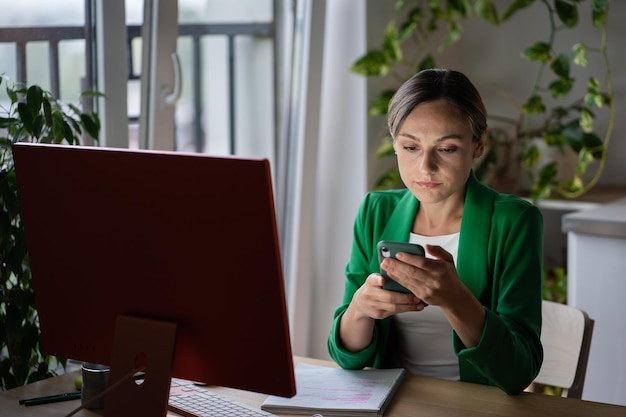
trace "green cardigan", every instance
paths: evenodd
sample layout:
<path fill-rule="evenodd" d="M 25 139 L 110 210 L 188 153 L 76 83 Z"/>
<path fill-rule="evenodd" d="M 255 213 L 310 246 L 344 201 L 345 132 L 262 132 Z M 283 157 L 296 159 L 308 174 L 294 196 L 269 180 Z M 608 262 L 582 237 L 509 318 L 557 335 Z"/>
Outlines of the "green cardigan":
<path fill-rule="evenodd" d="M 518 394 L 532 382 L 538 373 L 543 359 L 543 352 L 540 340 L 543 267 L 543 221 L 540 211 L 531 203 L 511 195 L 500 194 L 479 182 L 472 173 L 469 177 L 461 226 L 457 263 L 457 271 L 460 278 L 482 304 L 487 314 L 482 336 L 478 346 L 466 349 L 454 332 L 451 339 L 459 361 L 460 377 L 462 381 L 495 385 L 508 394 Z M 360 352 L 350 352 L 342 348 L 338 338 L 340 320 L 355 293 L 370 273 L 380 271 L 375 248 L 379 240 L 408 241 L 410 231 L 420 203 L 409 190 L 404 189 L 369 193 L 362 202 L 355 221 L 353 246 L 350 260 L 345 271 L 346 277 L 343 303 L 335 312 L 327 347 L 331 356 L 342 368 L 359 369 L 367 366 L 378 367 L 389 366 L 394 337 L 391 318 L 376 320 L 372 343 Z"/>

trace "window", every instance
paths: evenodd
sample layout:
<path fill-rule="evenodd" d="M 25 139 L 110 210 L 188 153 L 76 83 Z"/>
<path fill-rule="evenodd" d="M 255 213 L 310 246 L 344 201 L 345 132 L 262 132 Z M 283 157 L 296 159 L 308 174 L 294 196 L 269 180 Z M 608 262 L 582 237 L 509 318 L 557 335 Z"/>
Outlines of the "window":
<path fill-rule="evenodd" d="M 43 88 L 51 91 L 58 97 L 67 101 L 76 101 L 80 94 L 85 73 L 85 46 L 83 26 L 85 21 L 84 0 L 59 0 L 55 2 L 43 2 L 36 0 L 23 0 L 3 8 L 0 18 L 0 73 L 14 82 L 38 84 Z"/>
<path fill-rule="evenodd" d="M 272 15 L 273 5 L 271 0 L 259 1 L 242 0 L 227 3 L 216 1 L 180 0 L 178 4 L 178 31 L 171 16 L 173 12 L 163 5 L 161 10 L 153 12 L 149 21 L 144 22 L 144 7 L 152 7 L 149 0 L 141 6 L 134 2 L 126 2 L 127 23 L 131 29 L 145 23 L 144 31 L 150 25 L 159 25 L 151 32 L 157 35 L 150 40 L 153 50 L 145 52 L 141 38 L 131 40 L 132 74 L 138 77 L 145 62 L 159 62 L 151 67 L 154 74 L 143 74 L 144 80 L 150 80 L 150 88 L 144 85 L 143 94 L 156 103 L 141 110 L 141 88 L 137 79 L 129 82 L 129 115 L 131 120 L 137 120 L 140 113 L 147 122 L 161 124 L 150 133 L 137 133 L 150 136 L 154 147 L 217 154 L 232 154 L 268 157 L 274 159 L 275 142 L 273 30 Z M 173 110 L 162 104 L 162 96 L 173 92 L 176 61 L 171 56 L 174 51 L 178 55 L 182 89 L 175 108 L 175 142 L 171 142 L 171 127 L 164 120 Z M 131 144 L 148 147 L 146 137 L 134 139 L 131 134 Z M 165 137 L 158 138 L 159 133 L 164 133 Z M 177 35 L 177 42 L 171 39 Z"/>
<path fill-rule="evenodd" d="M 276 147 L 274 75 L 274 33 L 273 14 L 275 6 L 272 0 L 241 0 L 226 2 L 215 0 L 178 0 L 178 28 L 161 28 L 156 32 L 159 38 L 178 35 L 174 44 L 181 62 L 182 93 L 175 107 L 175 140 L 171 145 L 172 149 L 219 154 L 235 154 L 267 157 L 273 161 Z M 20 1 L 0 15 L 0 57 L 5 64 L 0 71 L 13 80 L 39 84 L 64 100 L 74 101 L 85 88 L 87 73 L 91 69 L 84 27 L 90 28 L 92 19 L 98 24 L 97 14 L 106 15 L 107 20 L 121 9 L 109 2 L 100 0 L 61 0 L 47 3 L 34 0 Z M 141 113 L 142 38 L 141 26 L 144 19 L 144 0 L 127 0 L 124 8 L 128 33 L 128 55 L 116 54 L 117 61 L 128 56 L 127 81 L 126 86 L 130 147 L 139 147 L 139 117 Z M 100 32 L 93 32 L 97 41 L 108 42 L 107 29 L 116 30 L 114 26 L 104 25 Z M 110 83 L 101 82 L 106 76 L 99 74 L 99 85 L 106 84 L 105 93 L 110 94 Z M 162 45 L 167 41 L 156 39 L 156 45 Z M 168 0 L 167 5 L 177 4 Z M 171 67 L 164 75 L 171 74 Z M 114 142 L 104 144 L 117 146 Z"/>

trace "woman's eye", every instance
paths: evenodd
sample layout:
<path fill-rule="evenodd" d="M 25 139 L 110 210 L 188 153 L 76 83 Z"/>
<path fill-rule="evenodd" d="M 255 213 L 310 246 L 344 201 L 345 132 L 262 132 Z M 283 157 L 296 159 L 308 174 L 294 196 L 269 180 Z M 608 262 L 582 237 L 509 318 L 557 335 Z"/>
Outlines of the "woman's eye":
<path fill-rule="evenodd" d="M 402 147 L 404 148 L 403 149 L 407 151 L 412 152 L 416 150 L 418 148 L 415 146 L 410 146 L 406 145 Z"/>
<path fill-rule="evenodd" d="M 444 153 L 452 153 L 456 151 L 458 149 L 455 147 L 444 147 L 439 149 L 441 150 L 440 151 Z"/>

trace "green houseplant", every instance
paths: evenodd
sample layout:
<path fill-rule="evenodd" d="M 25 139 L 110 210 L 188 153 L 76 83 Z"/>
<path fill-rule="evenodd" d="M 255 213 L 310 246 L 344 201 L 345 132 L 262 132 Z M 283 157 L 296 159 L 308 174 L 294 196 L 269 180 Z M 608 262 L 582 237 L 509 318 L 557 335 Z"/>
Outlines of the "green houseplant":
<path fill-rule="evenodd" d="M 95 139 L 99 138 L 100 122 L 96 113 L 82 111 L 75 105 L 62 103 L 37 85 L 26 87 L 12 84 L 4 77 L 0 76 L 0 87 L 6 94 L 6 100 L 0 93 L 0 388 L 8 389 L 54 375 L 55 360 L 64 366 L 65 360 L 44 355 L 39 344 L 39 329 L 23 227 L 21 218 L 11 146 L 14 142 L 27 141 L 31 142 L 80 144 L 84 132 Z"/>
<path fill-rule="evenodd" d="M 535 63 L 537 71 L 532 75 L 534 82 L 526 97 L 514 101 L 518 119 L 499 119 L 508 122 L 508 128 L 499 127 L 488 130 L 489 153 L 476 168 L 477 173 L 485 178 L 497 168 L 498 148 L 521 148 L 521 157 L 517 158 L 525 170 L 531 186 L 531 197 L 535 199 L 558 195 L 568 198 L 582 195 L 595 185 L 602 173 L 615 119 L 610 69 L 606 47 L 609 0 L 592 0 L 585 3 L 590 8 L 593 26 L 600 34 L 600 45 L 588 45 L 578 42 L 569 47 L 569 51 L 556 49 L 558 35 L 576 29 L 579 23 L 579 10 L 585 0 L 517 0 L 510 2 L 502 14 L 498 9 L 502 4 L 492 0 L 397 0 L 394 5 L 393 17 L 386 27 L 380 48 L 369 51 L 354 63 L 351 71 L 368 77 L 393 78 L 398 85 L 420 69 L 436 66 L 436 56 L 460 40 L 464 33 L 463 23 L 476 16 L 487 24 L 496 26 L 503 31 L 507 30 L 506 23 L 522 10 L 536 3 L 543 5 L 545 21 L 549 28 L 548 37 L 514 53 L 511 58 L 522 57 Z M 548 162 L 542 161 L 545 147 L 556 149 L 561 153 L 570 152 L 576 156 L 576 168 L 569 177 L 561 178 L 557 161 Z M 396 89 L 390 88 L 382 92 L 371 104 L 369 111 L 373 117 L 386 114 L 388 102 Z M 597 60 L 603 69 L 601 74 L 592 74 L 585 80 L 576 80 L 572 74 L 572 66 L 587 67 L 589 59 Z M 399 182 L 398 171 L 392 168 L 380 178 L 377 188 L 395 187 Z M 594 122 L 600 110 L 609 112 L 609 122 L 603 135 L 598 134 Z M 385 136 L 378 152 L 380 158 L 393 155 L 390 138 Z M 575 83 L 587 83 L 583 93 L 580 97 L 573 97 Z M 433 44 L 433 39 L 441 39 L 437 48 Z"/>

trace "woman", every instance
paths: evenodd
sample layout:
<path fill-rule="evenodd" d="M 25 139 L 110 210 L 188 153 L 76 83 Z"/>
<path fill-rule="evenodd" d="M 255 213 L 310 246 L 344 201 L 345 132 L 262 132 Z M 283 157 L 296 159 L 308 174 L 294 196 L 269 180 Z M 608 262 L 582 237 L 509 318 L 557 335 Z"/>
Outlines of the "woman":
<path fill-rule="evenodd" d="M 487 125 L 485 107 L 477 90 L 465 75 L 453 70 L 431 69 L 419 72 L 399 88 L 389 105 L 388 123 L 401 177 L 407 189 L 370 192 L 362 202 L 354 226 L 354 241 L 350 260 L 346 268 L 346 280 L 343 304 L 336 311 L 328 343 L 330 355 L 342 367 L 352 369 L 367 367 L 403 367 L 413 373 L 498 386 L 508 394 L 518 394 L 531 383 L 539 372 L 543 355 L 540 339 L 542 272 L 542 216 L 534 205 L 517 197 L 498 193 L 479 182 L 473 174 L 472 162 L 484 152 Z M 387 258 L 379 266 L 375 245 L 382 240 L 401 241 L 421 244 L 426 250 L 426 257 L 399 253 L 396 260 Z M 384 279 L 378 272 L 382 267 L 392 279 L 412 291 L 408 294 L 383 289 Z"/>

